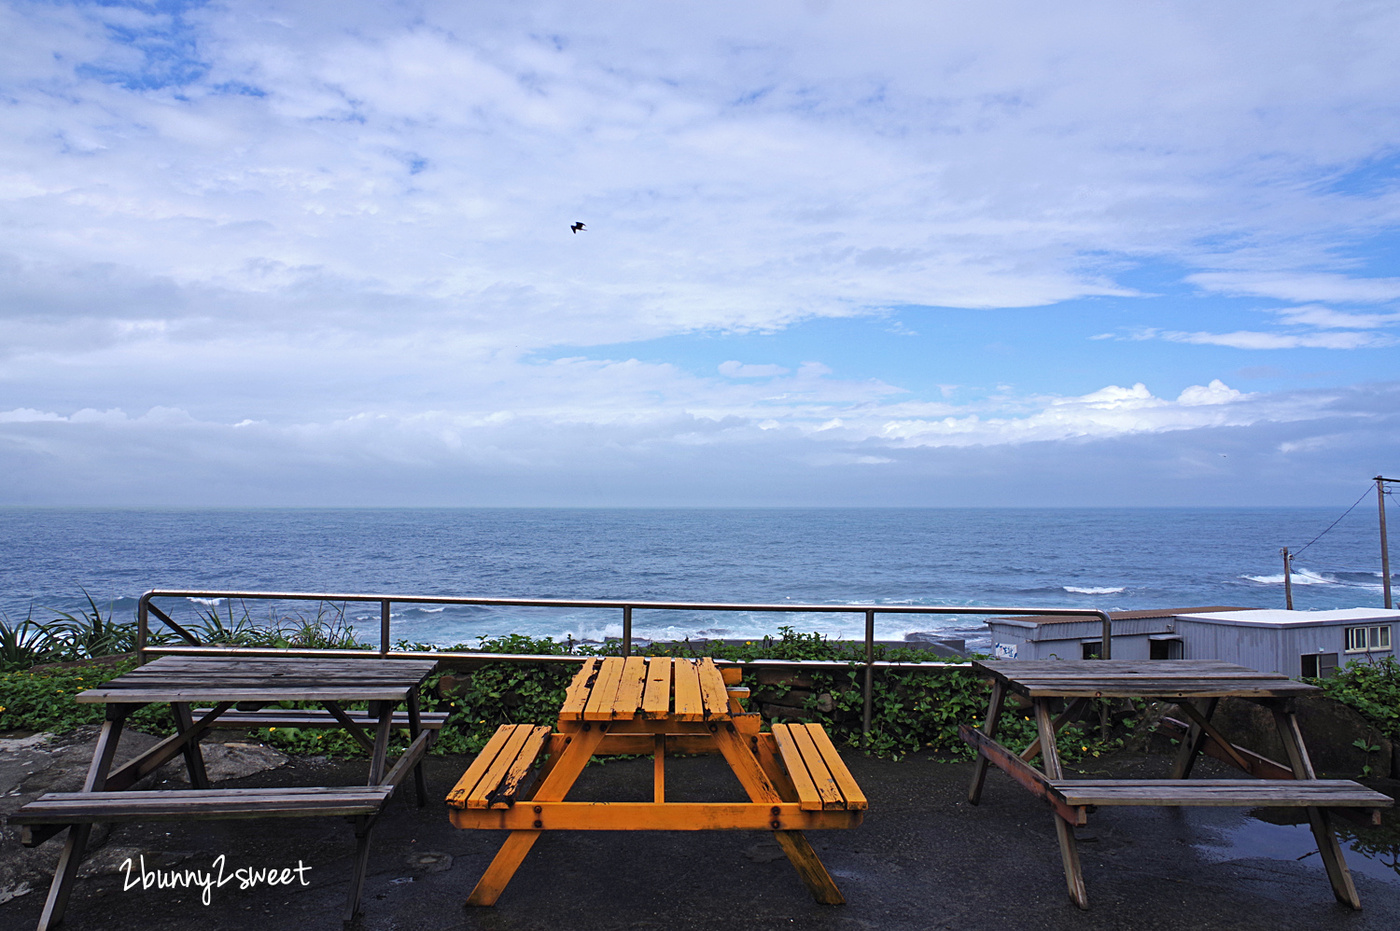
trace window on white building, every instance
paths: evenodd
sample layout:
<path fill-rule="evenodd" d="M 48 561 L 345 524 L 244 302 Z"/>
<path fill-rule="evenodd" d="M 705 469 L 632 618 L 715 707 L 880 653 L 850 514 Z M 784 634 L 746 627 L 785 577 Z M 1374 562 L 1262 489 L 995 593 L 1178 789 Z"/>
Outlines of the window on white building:
<path fill-rule="evenodd" d="M 1346 652 L 1351 653 L 1374 651 L 1383 651 L 1391 649 L 1391 627 L 1387 625 L 1370 627 L 1346 627 Z"/>
<path fill-rule="evenodd" d="M 1300 657 L 1301 675 L 1308 678 L 1328 678 L 1336 674 L 1338 656 L 1335 652 L 1325 654 L 1305 654 Z"/>

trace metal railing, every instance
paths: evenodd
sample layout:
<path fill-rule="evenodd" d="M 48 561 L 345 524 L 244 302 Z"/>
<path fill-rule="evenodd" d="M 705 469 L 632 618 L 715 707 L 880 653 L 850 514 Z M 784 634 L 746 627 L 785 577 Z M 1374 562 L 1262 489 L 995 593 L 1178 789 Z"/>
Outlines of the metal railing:
<path fill-rule="evenodd" d="M 621 611 L 621 649 L 624 656 L 631 655 L 633 644 L 632 623 L 635 610 L 781 613 L 859 614 L 864 616 L 863 737 L 868 736 L 872 714 L 874 669 L 878 666 L 902 664 L 875 661 L 875 619 L 877 615 L 1052 616 L 1098 618 L 1102 626 L 1100 658 L 1111 659 L 1112 620 L 1107 612 L 1093 609 L 949 606 L 714 603 L 399 595 L 349 593 L 264 592 L 154 589 L 143 594 L 138 603 L 138 654 L 142 663 L 149 652 L 173 653 L 210 648 L 151 601 L 157 598 L 182 598 L 379 604 L 380 608 L 380 637 L 376 656 L 411 655 L 403 651 L 391 651 L 391 607 L 396 604 L 417 604 L 509 607 L 578 608 Z M 189 648 L 148 647 L 151 614 L 188 643 Z M 494 661 L 583 660 L 582 656 L 547 657 L 441 652 L 430 655 L 441 657 L 488 657 Z M 282 650 L 278 653 L 324 654 L 325 650 Z M 850 662 L 807 663 L 800 664 L 850 667 Z"/>

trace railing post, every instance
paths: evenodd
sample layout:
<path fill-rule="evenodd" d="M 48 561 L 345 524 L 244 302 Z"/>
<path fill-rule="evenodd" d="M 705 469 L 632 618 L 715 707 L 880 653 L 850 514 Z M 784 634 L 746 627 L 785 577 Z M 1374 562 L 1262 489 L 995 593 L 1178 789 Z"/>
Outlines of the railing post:
<path fill-rule="evenodd" d="M 873 708 L 874 619 L 875 612 L 868 609 L 865 613 L 865 643 L 866 663 L 864 672 L 862 734 L 861 742 L 863 750 L 868 750 Z"/>
<path fill-rule="evenodd" d="M 622 633 L 622 654 L 625 658 L 631 655 L 632 639 L 632 606 L 626 604 L 623 608 Z"/>
<path fill-rule="evenodd" d="M 390 643 L 390 625 L 391 601 L 385 598 L 381 603 L 380 634 L 380 644 L 379 655 L 388 656 Z"/>
<path fill-rule="evenodd" d="M 148 604 L 146 596 L 142 596 L 138 602 L 137 615 L 138 615 L 137 648 L 138 663 L 144 665 L 146 659 L 145 655 L 148 633 Z"/>

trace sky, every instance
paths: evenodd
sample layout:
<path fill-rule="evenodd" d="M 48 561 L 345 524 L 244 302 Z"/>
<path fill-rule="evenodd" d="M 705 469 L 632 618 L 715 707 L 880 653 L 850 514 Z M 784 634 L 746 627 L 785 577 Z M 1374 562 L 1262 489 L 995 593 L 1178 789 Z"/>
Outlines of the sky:
<path fill-rule="evenodd" d="M 0 506 L 1097 506 L 1348 505 L 1376 474 L 1400 476 L 1400 11 L 1396 2 L 996 2 L 357 2 L 0 2 L 0 319 Z"/>

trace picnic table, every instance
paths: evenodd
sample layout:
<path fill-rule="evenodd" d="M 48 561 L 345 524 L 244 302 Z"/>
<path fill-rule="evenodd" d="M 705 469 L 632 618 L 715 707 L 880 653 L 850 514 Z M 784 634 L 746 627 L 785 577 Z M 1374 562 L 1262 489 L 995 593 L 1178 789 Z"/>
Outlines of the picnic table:
<path fill-rule="evenodd" d="M 962 724 L 959 734 L 978 751 L 968 798 L 975 806 L 980 800 L 988 764 L 994 764 L 1052 807 L 1069 894 L 1079 908 L 1089 907 L 1073 827 L 1087 824 L 1087 815 L 1094 807 L 1115 805 L 1283 807 L 1305 808 L 1336 899 L 1356 909 L 1361 903 L 1330 821 L 1330 812 L 1379 825 L 1380 809 L 1394 804 L 1392 798 L 1348 780 L 1318 779 L 1308 756 L 1293 706 L 1299 696 L 1320 692 L 1316 686 L 1216 660 L 1146 661 L 1008 661 L 974 662 L 974 668 L 992 680 L 990 703 L 982 731 Z M 1174 701 L 1188 721 L 1168 721 L 1182 737 L 1169 779 L 1067 779 L 1056 748 L 1056 732 L 1079 716 L 1090 699 L 1126 698 Z M 1224 696 L 1245 699 L 1270 709 L 1289 763 L 1284 765 L 1235 744 L 1212 721 L 1219 702 Z M 995 740 L 999 720 L 1009 692 L 1029 699 L 1039 736 L 1024 750 L 1017 753 Z M 1256 779 L 1189 779 L 1193 766 L 1202 752 L 1229 763 Z M 1040 768 L 1031 764 L 1039 756 Z"/>
<path fill-rule="evenodd" d="M 822 904 L 842 904 L 845 900 L 802 832 L 807 829 L 856 827 L 862 820 L 868 802 L 820 725 L 774 723 L 771 733 L 760 732 L 761 716 L 743 711 L 747 689 L 738 688 L 739 669 L 719 670 L 711 658 L 613 657 L 586 660 L 568 688 L 555 730 L 543 725 L 502 725 L 447 797 L 451 822 L 458 828 L 507 830 L 511 832 L 466 902 L 470 905 L 493 905 L 542 832 L 551 830 L 770 830 L 814 898 Z M 653 800 L 649 802 L 572 802 L 565 799 L 589 760 L 597 754 L 650 754 L 653 758 Z M 748 801 L 685 803 L 666 800 L 666 754 L 721 754 L 747 794 Z M 526 779 L 533 768 L 547 758 L 532 786 Z"/>
<path fill-rule="evenodd" d="M 60 923 L 93 823 L 279 817 L 343 816 L 351 819 L 358 844 L 345 916 L 348 922 L 358 910 L 371 830 L 384 804 L 410 772 L 414 773 L 420 806 L 427 798 L 421 761 L 445 715 L 420 713 L 417 688 L 437 665 L 432 660 L 168 655 L 75 696 L 79 703 L 105 703 L 106 714 L 82 791 L 46 794 L 19 809 L 8 820 L 22 826 L 22 843 L 32 847 L 69 830 L 37 928 L 42 931 Z M 371 754 L 365 786 L 223 789 L 211 788 L 198 743 L 213 727 L 343 727 Z M 125 723 L 130 714 L 148 703 L 169 703 L 177 732 L 114 770 L 112 766 Z M 135 783 L 178 755 L 184 755 L 191 790 L 130 790 Z M 411 744 L 391 768 L 387 758 L 391 729 L 407 728 Z M 323 711 L 275 707 L 278 702 L 316 702 Z M 368 710 L 346 709 L 349 703 L 368 703 Z"/>

